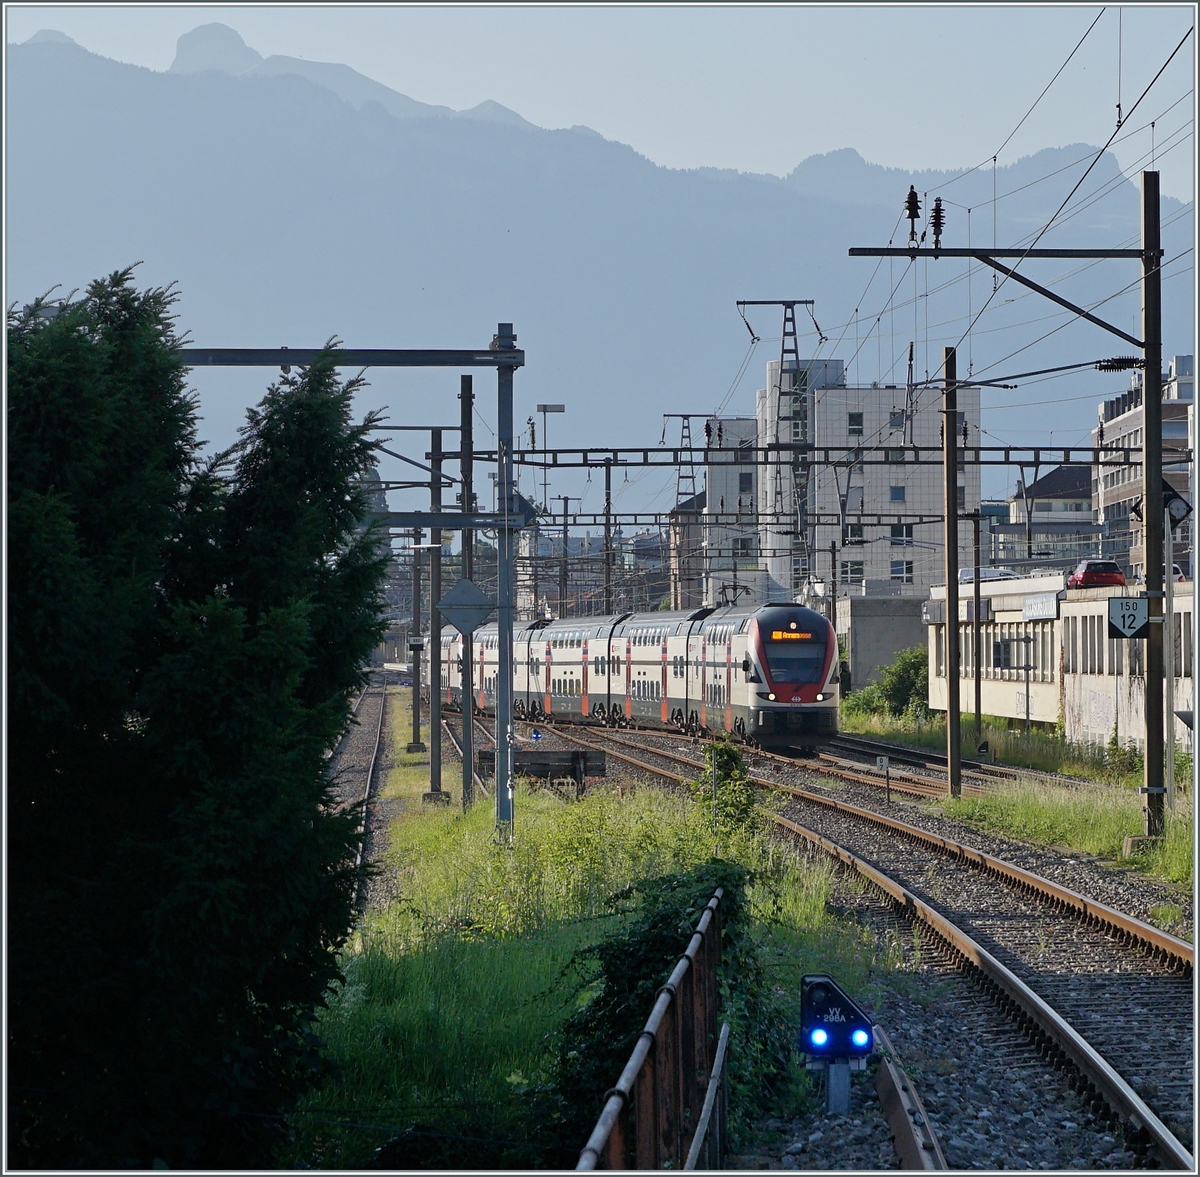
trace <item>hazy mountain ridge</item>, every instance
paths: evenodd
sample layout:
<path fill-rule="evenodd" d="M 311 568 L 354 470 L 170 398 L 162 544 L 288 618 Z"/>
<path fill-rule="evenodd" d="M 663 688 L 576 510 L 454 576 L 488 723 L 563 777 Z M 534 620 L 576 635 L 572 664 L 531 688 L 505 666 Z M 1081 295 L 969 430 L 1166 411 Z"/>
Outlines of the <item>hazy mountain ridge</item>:
<path fill-rule="evenodd" d="M 215 70 L 238 76 L 272 77 L 289 74 L 298 75 L 336 94 L 356 108 L 374 100 L 396 118 L 444 117 L 481 119 L 528 127 L 533 126 L 515 112 L 489 99 L 468 110 L 456 111 L 449 107 L 422 103 L 366 76 L 344 64 L 312 61 L 283 55 L 263 56 L 247 45 L 235 30 L 221 23 L 211 23 L 197 28 L 179 38 L 176 55 L 168 73 L 193 73 Z"/>
<path fill-rule="evenodd" d="M 844 324 L 861 298 L 874 263 L 846 257 L 848 245 L 885 245 L 910 182 L 926 191 L 923 177 L 869 164 L 851 150 L 809 158 L 784 179 L 717 169 L 671 170 L 588 129 L 550 130 L 471 118 L 399 117 L 373 98 L 359 106 L 295 72 L 158 72 L 111 61 L 69 42 L 45 39 L 8 48 L 8 299 L 25 300 L 59 281 L 68 288 L 141 258 L 143 281 L 180 281 L 182 318 L 198 344 L 235 346 L 318 343 L 334 332 L 356 346 L 476 346 L 487 341 L 498 320 L 513 320 L 530 363 L 517 379 L 521 420 L 536 398 L 569 402 L 555 440 L 644 444 L 658 440 L 661 411 L 706 411 L 722 399 L 749 339 L 732 303 L 739 297 L 813 297 L 818 320 L 848 361 L 856 332 Z M 1050 231 L 1044 244 L 1109 246 L 1138 231 L 1138 200 L 1135 186 L 1124 183 L 1092 211 Z M 1073 170 L 1007 200 L 997 230 L 1000 242 L 1014 242 L 1057 206 L 1078 172 Z M 1023 368 L 1121 351 L 1108 337 L 1076 325 L 1022 356 Z M 376 373 L 374 394 L 402 415 L 415 388 L 451 387 L 450 379 Z M 1069 161 L 1076 148 L 1059 148 L 997 170 L 1001 194 Z M 1121 262 L 1056 284 L 1064 296 L 1092 303 L 1121 284 Z M 1191 348 L 1191 293 L 1177 285 L 1166 300 L 1169 353 Z M 874 379 L 877 350 L 884 371 L 914 333 L 911 307 L 895 332 L 860 355 L 860 377 Z M 242 404 L 214 393 L 204 403 L 208 436 L 228 437 Z M 764 343 L 729 410 L 748 411 L 772 344 Z M 1048 407 L 1043 423 L 1056 431 L 1095 412 L 1084 404 Z M 930 323 L 964 312 L 961 287 L 931 300 Z M 1103 313 L 1128 329 L 1137 312 L 1136 290 L 1108 304 Z M 950 207 L 946 243 L 966 244 L 965 215 Z M 760 336 L 778 336 L 778 312 L 764 308 L 752 317 Z M 1167 230 L 1169 253 L 1190 241 L 1190 217 Z M 1022 321 L 1054 310 L 1032 297 L 1011 310 Z M 930 263 L 931 281 L 962 273 L 962 263 Z M 873 314 L 885 295 L 877 283 L 862 310 Z M 266 375 L 241 373 L 242 387 L 262 388 Z M 1030 275 L 1048 280 L 1067 268 L 1044 265 Z M 1093 173 L 1115 174 L 1115 161 L 1105 158 Z M 1012 333 L 1015 347 L 1035 337 L 1026 330 Z M 966 179 L 948 190 L 974 197 Z"/>

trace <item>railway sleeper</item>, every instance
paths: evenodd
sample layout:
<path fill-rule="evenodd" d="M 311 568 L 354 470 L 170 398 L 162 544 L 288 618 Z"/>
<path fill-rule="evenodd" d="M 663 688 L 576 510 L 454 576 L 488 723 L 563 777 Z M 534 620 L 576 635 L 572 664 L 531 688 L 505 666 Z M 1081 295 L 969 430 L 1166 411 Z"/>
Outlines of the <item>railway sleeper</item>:
<path fill-rule="evenodd" d="M 1072 1087 L 1088 1092 L 1090 1110 L 1100 1119 L 1113 1125 L 1122 1123 L 1122 1117 L 1104 1098 L 1092 1082 L 1048 1033 L 993 980 L 932 929 L 924 929 L 925 935 L 932 937 L 943 955 L 957 965 L 959 971 L 969 973 L 981 992 L 1015 1025 L 1022 1031 L 1038 1056 L 1057 1072 L 1064 1074 L 1066 1080 Z M 1159 1163 L 1152 1150 L 1152 1141 L 1144 1126 L 1130 1122 L 1125 1123 L 1126 1148 L 1135 1155 L 1140 1168 L 1159 1168 Z M 903 904 L 895 901 L 893 908 L 911 920 Z"/>

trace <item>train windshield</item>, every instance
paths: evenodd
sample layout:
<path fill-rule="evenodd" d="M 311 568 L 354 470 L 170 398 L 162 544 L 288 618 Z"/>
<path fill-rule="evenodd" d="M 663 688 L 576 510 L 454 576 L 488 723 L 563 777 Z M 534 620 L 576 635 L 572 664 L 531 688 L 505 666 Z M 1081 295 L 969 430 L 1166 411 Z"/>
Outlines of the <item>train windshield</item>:
<path fill-rule="evenodd" d="M 806 609 L 785 610 L 768 607 L 759 614 L 759 629 L 767 659 L 767 667 L 770 678 L 776 684 L 817 684 L 824 682 L 829 624 L 816 613 Z"/>

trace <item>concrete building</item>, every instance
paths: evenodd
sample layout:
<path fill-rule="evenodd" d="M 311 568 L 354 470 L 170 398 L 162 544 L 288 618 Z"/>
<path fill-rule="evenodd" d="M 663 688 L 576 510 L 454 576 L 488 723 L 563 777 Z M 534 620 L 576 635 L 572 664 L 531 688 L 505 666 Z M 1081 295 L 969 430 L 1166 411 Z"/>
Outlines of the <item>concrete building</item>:
<path fill-rule="evenodd" d="M 944 481 L 940 464 L 914 465 L 911 446 L 940 447 L 942 422 L 940 388 L 914 388 L 910 404 L 906 389 L 894 385 L 847 386 L 841 360 L 801 360 L 798 371 L 781 370 L 779 361 L 768 362 L 766 387 L 758 392 L 756 410 L 759 444 L 811 440 L 818 446 L 851 447 L 887 457 L 887 464 L 869 465 L 852 459 L 832 466 L 812 466 L 800 456 L 785 455 L 759 471 L 760 550 L 770 593 L 789 600 L 836 579 L 842 590 L 869 595 L 923 595 L 942 575 Z M 969 445 L 979 443 L 980 389 L 962 385 L 958 392 L 960 437 L 964 422 Z M 964 466 L 959 474 L 959 510 L 975 511 L 980 505 L 980 467 Z M 970 550 L 971 524 L 960 523 L 959 550 Z M 875 515 L 901 516 L 897 523 L 876 524 L 868 520 Z M 815 523 L 818 517 L 845 519 L 843 524 Z"/>
<path fill-rule="evenodd" d="M 669 554 L 668 558 L 671 608 L 677 611 L 699 608 L 703 605 L 705 582 L 703 532 L 703 519 L 707 492 L 702 491 L 679 502 L 668 515 Z"/>
<path fill-rule="evenodd" d="M 1028 714 L 1031 724 L 1054 725 L 1060 722 L 1069 741 L 1106 745 L 1114 732 L 1119 742 L 1144 746 L 1144 641 L 1107 637 L 1108 598 L 1137 595 L 1133 588 L 1065 589 L 1065 578 L 1060 574 L 981 583 L 982 615 L 989 617 L 981 626 L 981 688 L 983 713 L 1023 722 Z M 1175 585 L 1172 637 L 1176 711 L 1193 708 L 1193 606 L 1191 582 Z M 946 710 L 946 664 L 945 585 L 934 586 L 925 605 L 929 659 L 929 706 L 936 710 Z M 973 626 L 966 621 L 970 593 L 960 598 L 961 702 L 964 714 L 972 714 L 974 695 Z M 1180 720 L 1174 720 L 1177 746 L 1192 747 L 1192 733 Z"/>
<path fill-rule="evenodd" d="M 857 690 L 879 680 L 880 672 L 893 661 L 898 653 L 925 644 L 927 636 L 923 613 L 924 600 L 917 597 L 867 597 L 850 595 L 837 600 L 835 629 L 843 648 L 850 675 L 850 689 Z"/>
<path fill-rule="evenodd" d="M 1016 493 L 1008 499 L 1008 518 L 992 528 L 991 556 L 993 563 L 1033 574 L 1048 567 L 1058 570 L 1073 567 L 1080 560 L 1097 554 L 1101 527 L 1092 521 L 1091 498 L 1091 469 L 1086 466 L 1060 466 L 1030 483 L 1018 480 Z"/>
<path fill-rule="evenodd" d="M 1142 466 L 1107 463 L 1103 460 L 1092 469 L 1093 520 L 1103 531 L 1092 554 L 1118 561 L 1132 578 L 1142 575 L 1144 563 L 1140 501 L 1143 495 Z M 1190 469 L 1184 461 L 1170 453 L 1187 449 L 1195 432 L 1193 358 L 1190 354 L 1173 356 L 1163 377 L 1162 435 L 1164 479 L 1191 503 L 1194 489 Z M 1130 391 L 1100 404 L 1098 425 L 1092 432 L 1092 447 L 1141 447 L 1143 439 L 1142 373 L 1136 370 L 1131 373 Z M 1176 531 L 1174 559 L 1189 575 L 1192 571 L 1193 522 L 1190 518 Z"/>
<path fill-rule="evenodd" d="M 710 606 L 768 600 L 766 574 L 760 567 L 760 542 L 757 511 L 759 472 L 753 453 L 758 441 L 758 424 L 755 416 L 711 417 L 705 428 L 709 448 L 705 465 L 705 504 L 702 517 L 703 605 Z"/>

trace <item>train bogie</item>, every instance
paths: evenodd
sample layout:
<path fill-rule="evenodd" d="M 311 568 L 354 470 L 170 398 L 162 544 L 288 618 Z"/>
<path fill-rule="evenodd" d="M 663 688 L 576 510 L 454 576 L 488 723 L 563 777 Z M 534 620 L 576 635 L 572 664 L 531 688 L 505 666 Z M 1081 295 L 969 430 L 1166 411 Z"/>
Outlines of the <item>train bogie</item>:
<path fill-rule="evenodd" d="M 664 613 L 650 613 L 531 622 L 514 631 L 514 717 L 730 735 L 761 746 L 814 747 L 837 735 L 840 692 L 836 636 L 826 618 L 802 606 L 788 603 Z M 494 715 L 499 652 L 495 624 L 477 630 L 471 647 L 476 709 Z M 450 632 L 442 637 L 441 689 L 446 707 L 460 709 L 464 639 Z"/>

